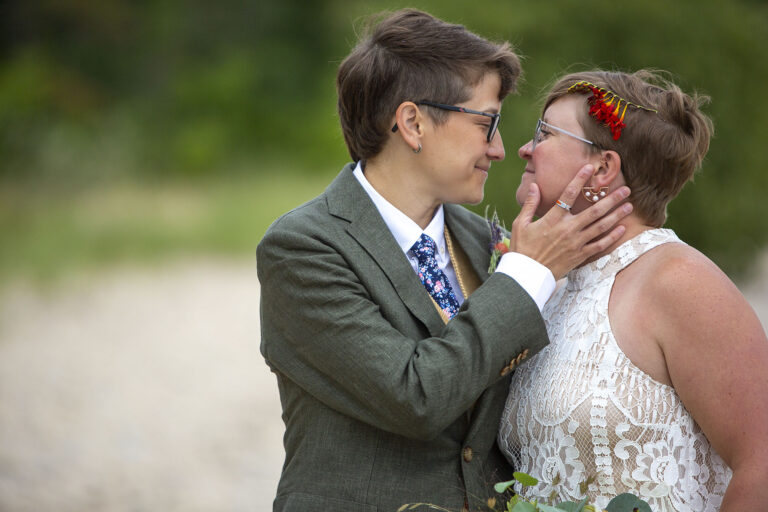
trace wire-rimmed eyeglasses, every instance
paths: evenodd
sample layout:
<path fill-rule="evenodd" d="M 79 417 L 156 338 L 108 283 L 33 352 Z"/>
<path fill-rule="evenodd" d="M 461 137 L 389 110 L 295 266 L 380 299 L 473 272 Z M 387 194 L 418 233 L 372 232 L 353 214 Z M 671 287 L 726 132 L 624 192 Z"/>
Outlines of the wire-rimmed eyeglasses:
<path fill-rule="evenodd" d="M 483 116 L 491 118 L 491 121 L 488 130 L 486 140 L 490 143 L 496 133 L 500 119 L 500 113 L 490 113 L 474 110 L 468 108 L 434 102 L 426 100 L 415 102 L 419 105 L 425 105 L 440 109 Z M 398 128 L 396 123 L 391 130 L 392 132 L 396 132 Z"/>
<path fill-rule="evenodd" d="M 545 122 L 543 120 L 539 119 L 537 123 L 532 143 L 531 152 L 535 149 L 537 144 L 541 141 L 542 126 L 546 126 L 548 128 L 559 132 L 579 140 L 586 143 L 598 147 L 595 143 L 575 134 L 568 131 Z"/>

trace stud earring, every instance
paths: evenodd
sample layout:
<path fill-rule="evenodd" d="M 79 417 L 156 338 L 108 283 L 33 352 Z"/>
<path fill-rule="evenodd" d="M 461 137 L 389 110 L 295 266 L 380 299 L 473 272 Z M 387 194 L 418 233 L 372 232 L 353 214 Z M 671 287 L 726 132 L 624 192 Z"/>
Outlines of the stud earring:
<path fill-rule="evenodd" d="M 582 191 L 582 195 L 589 201 L 594 203 L 606 196 L 608 191 L 608 187 L 600 187 L 598 191 L 595 191 L 594 187 L 583 187 Z"/>

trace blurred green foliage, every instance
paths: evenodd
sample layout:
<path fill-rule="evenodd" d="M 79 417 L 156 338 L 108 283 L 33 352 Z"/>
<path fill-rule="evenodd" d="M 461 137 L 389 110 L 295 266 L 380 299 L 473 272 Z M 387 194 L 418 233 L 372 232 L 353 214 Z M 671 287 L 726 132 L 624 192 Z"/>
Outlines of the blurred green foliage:
<path fill-rule="evenodd" d="M 330 0 L 326 1 L 272 0 L 248 1 L 109 0 L 89 1 L 15 0 L 0 6 L 0 185 L 18 195 L 30 187 L 13 183 L 45 183 L 66 192 L 80 185 L 161 179 L 204 184 L 254 177 L 254 184 L 283 173 L 312 175 L 326 181 L 348 160 L 335 111 L 335 69 L 356 41 L 356 29 L 364 16 L 386 9 L 415 6 L 497 40 L 510 40 L 525 58 L 520 94 L 505 101 L 501 128 L 509 158 L 493 167 L 484 202 L 494 205 L 508 222 L 519 211 L 513 197 L 523 165 L 516 155 L 516 148 L 530 138 L 546 85 L 563 72 L 595 67 L 629 70 L 646 67 L 668 70 L 685 91 L 697 90 L 713 97 L 709 111 L 717 130 L 702 174 L 671 204 L 669 226 L 735 276 L 746 270 L 757 252 L 768 244 L 768 157 L 764 142 L 768 133 L 768 103 L 765 92 L 768 81 L 768 5 L 761 1 L 681 0 L 607 3 L 588 0 L 513 1 L 473 4 L 457 0 L 383 1 Z M 254 202 L 268 202 L 267 190 L 244 187 L 255 192 Z M 263 214 L 270 220 L 282 212 L 271 210 Z M 239 215 L 254 214 L 246 206 Z"/>
<path fill-rule="evenodd" d="M 35 186 L 12 184 L 0 188 L 0 238 L 10 242 L 0 244 L 0 288 L 18 278 L 32 279 L 38 284 L 54 284 L 65 276 L 116 264 L 131 265 L 138 261 L 143 264 L 170 259 L 218 255 L 238 255 L 253 259 L 256 244 L 278 212 L 286 211 L 299 202 L 308 201 L 325 187 L 325 177 L 264 175 L 256 179 L 237 177 L 231 179 L 192 183 L 119 181 L 94 187 L 71 189 L 62 194 L 60 186 Z"/>

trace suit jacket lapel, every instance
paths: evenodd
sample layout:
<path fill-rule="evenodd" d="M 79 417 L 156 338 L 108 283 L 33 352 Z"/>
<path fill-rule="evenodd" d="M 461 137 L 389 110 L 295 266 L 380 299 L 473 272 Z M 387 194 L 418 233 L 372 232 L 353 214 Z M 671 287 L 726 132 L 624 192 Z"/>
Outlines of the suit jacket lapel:
<path fill-rule="evenodd" d="M 477 222 L 477 218 L 472 216 L 462 207 L 454 205 L 445 205 L 446 221 L 452 234 L 467 255 L 473 268 L 483 283 L 489 276 L 487 270 L 490 263 L 490 232 L 486 226 Z M 466 439 L 474 443 L 478 439 L 485 438 L 477 435 L 482 431 L 487 430 L 489 422 L 493 422 L 503 408 L 505 403 L 508 390 L 509 378 L 505 378 L 486 390 L 477 400 L 471 412 L 469 428 Z M 489 419 L 494 416 L 494 420 Z"/>
<path fill-rule="evenodd" d="M 490 276 L 487 272 L 490 262 L 490 233 L 486 226 L 478 223 L 477 219 L 464 208 L 458 205 L 448 204 L 444 206 L 446 222 L 454 239 L 466 253 L 473 268 L 482 283 Z"/>
<path fill-rule="evenodd" d="M 398 245 L 375 206 L 353 175 L 354 164 L 348 164 L 326 190 L 326 198 L 330 214 L 348 221 L 347 231 L 379 266 L 387 276 L 405 305 L 428 329 L 431 335 L 437 336 L 445 326 L 433 303 L 416 276 L 407 259 Z M 465 252 L 470 260 L 473 268 L 483 283 L 489 276 L 487 270 L 490 260 L 490 233 L 475 217 L 459 205 L 444 205 L 447 224 L 453 237 Z M 481 395 L 474 408 L 467 439 L 474 437 L 486 424 L 489 412 L 497 415 L 505 400 L 509 378 L 501 381 Z"/>
<path fill-rule="evenodd" d="M 426 325 L 431 335 L 438 335 L 443 328 L 444 324 L 424 288 L 416 276 L 410 264 L 395 240 L 375 206 L 353 175 L 354 165 L 349 163 L 325 191 L 330 214 L 350 221 L 346 230 L 363 248 L 385 273 L 405 305 L 420 321 Z"/>

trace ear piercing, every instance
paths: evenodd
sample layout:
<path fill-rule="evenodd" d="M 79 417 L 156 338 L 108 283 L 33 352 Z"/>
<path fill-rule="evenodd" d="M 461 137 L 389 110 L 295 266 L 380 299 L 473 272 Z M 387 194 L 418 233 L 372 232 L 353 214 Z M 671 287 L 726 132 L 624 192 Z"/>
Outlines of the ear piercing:
<path fill-rule="evenodd" d="M 598 191 L 595 191 L 594 187 L 583 187 L 582 191 L 582 195 L 589 201 L 594 203 L 606 196 L 608 191 L 608 187 L 600 187 Z"/>

